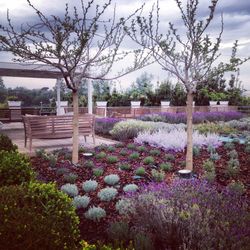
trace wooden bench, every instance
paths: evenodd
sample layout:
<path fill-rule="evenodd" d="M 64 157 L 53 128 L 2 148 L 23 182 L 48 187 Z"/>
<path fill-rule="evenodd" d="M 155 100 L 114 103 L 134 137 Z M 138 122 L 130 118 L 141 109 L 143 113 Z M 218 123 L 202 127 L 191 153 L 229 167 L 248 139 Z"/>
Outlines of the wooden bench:
<path fill-rule="evenodd" d="M 56 139 L 69 138 L 73 136 L 73 115 L 63 115 L 61 116 L 22 116 L 24 126 L 25 136 L 25 146 L 26 148 L 28 138 L 29 140 L 29 148 L 31 152 L 32 146 L 32 139 Z M 84 114 L 79 116 L 79 136 L 83 135 L 86 142 L 86 136 L 92 135 L 94 144 L 95 144 L 95 128 L 94 130 L 95 122 L 95 116 L 91 114 Z"/>

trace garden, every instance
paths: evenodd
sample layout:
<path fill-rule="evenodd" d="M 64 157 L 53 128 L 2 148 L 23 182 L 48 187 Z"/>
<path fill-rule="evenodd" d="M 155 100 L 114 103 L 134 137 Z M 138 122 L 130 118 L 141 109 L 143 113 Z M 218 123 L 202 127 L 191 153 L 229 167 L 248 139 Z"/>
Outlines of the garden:
<path fill-rule="evenodd" d="M 250 119 L 237 112 L 212 112 L 210 113 L 194 113 L 193 152 L 194 161 L 192 178 L 186 179 L 180 178 L 177 171 L 185 168 L 186 136 L 185 114 L 162 113 L 145 115 L 133 120 L 125 120 L 110 118 L 101 118 L 96 120 L 96 133 L 120 141 L 114 145 L 101 145 L 91 149 L 80 147 L 78 165 L 71 162 L 71 151 L 65 148 L 51 152 L 37 149 L 35 157 L 29 158 L 19 153 L 16 146 L 3 134 L 0 139 L 0 236 L 3 249 L 21 249 L 20 247 L 28 249 L 90 249 L 248 249 L 250 242 L 249 186 L 250 146 Z M 8 247 L 10 241 L 13 248 Z"/>

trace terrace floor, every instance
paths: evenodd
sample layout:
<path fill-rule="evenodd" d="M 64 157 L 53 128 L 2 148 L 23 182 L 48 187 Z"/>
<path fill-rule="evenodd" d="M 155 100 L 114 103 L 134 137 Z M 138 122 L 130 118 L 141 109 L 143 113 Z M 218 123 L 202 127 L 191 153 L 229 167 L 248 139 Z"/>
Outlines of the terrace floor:
<path fill-rule="evenodd" d="M 29 142 L 27 142 L 27 148 L 24 147 L 24 132 L 23 123 L 21 122 L 13 122 L 11 123 L 5 123 L 0 131 L 0 133 L 7 135 L 12 141 L 12 142 L 18 146 L 18 151 L 29 155 L 32 156 L 35 154 L 35 150 L 43 148 L 44 149 L 50 151 L 61 148 L 67 148 L 72 149 L 72 138 L 62 139 L 33 139 L 32 142 L 32 150 L 30 154 L 29 149 Z M 84 141 L 84 137 L 80 137 L 80 144 L 84 147 L 92 148 L 99 145 L 103 144 L 107 144 L 110 145 L 118 143 L 119 142 L 115 141 L 105 138 L 98 136 L 96 136 L 96 142 L 94 146 L 93 142 L 92 137 L 87 137 L 87 142 Z"/>

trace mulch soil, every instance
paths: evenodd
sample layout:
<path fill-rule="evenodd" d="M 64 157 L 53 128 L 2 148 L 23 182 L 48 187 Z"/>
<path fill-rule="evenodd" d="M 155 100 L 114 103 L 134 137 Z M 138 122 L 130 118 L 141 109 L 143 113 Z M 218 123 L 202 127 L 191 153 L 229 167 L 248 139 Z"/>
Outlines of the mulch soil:
<path fill-rule="evenodd" d="M 48 160 L 38 157 L 31 158 L 33 168 L 37 173 L 39 180 L 46 182 L 56 182 L 58 188 L 67 183 L 64 178 L 63 174 L 58 174 L 58 169 L 65 168 L 69 172 L 79 175 L 75 183 L 78 186 L 79 194 L 84 195 L 82 188 L 82 183 L 87 180 L 91 179 L 98 181 L 98 189 L 88 194 L 91 199 L 90 206 L 99 206 L 105 209 L 107 216 L 99 222 L 94 222 L 85 218 L 84 214 L 88 209 L 78 209 L 77 212 L 80 218 L 80 229 L 82 239 L 92 243 L 98 240 L 107 242 L 106 231 L 109 223 L 114 220 L 119 220 L 119 216 L 115 208 L 115 203 L 119 200 L 119 196 L 124 195 L 123 188 L 126 184 L 136 184 L 139 186 L 153 180 L 151 175 L 152 165 L 145 165 L 142 160 L 148 156 L 152 147 L 145 144 L 146 152 L 140 152 L 140 159 L 133 160 L 129 160 L 129 155 L 133 152 L 137 152 L 136 149 L 127 149 L 127 144 L 132 142 L 127 142 L 121 147 L 114 146 L 114 152 L 108 151 L 108 147 L 104 148 L 96 147 L 93 154 L 97 154 L 103 151 L 109 156 L 117 156 L 119 160 L 118 163 L 108 164 L 106 159 L 97 159 L 94 155 L 91 159 L 87 159 L 80 153 L 80 160 L 77 166 L 74 165 L 62 155 L 59 156 L 55 167 L 50 167 Z M 235 144 L 235 149 L 238 153 L 238 157 L 240 164 L 240 171 L 235 177 L 228 177 L 225 173 L 229 159 L 228 152 L 231 150 L 227 150 L 222 146 L 216 149 L 217 153 L 220 155 L 220 159 L 215 161 L 216 171 L 216 184 L 219 188 L 228 185 L 232 180 L 244 182 L 243 183 L 247 189 L 245 196 L 250 197 L 250 187 L 249 183 L 250 177 L 250 155 L 244 151 L 244 145 Z M 158 167 L 161 163 L 168 162 L 165 158 L 165 154 L 170 153 L 174 155 L 175 159 L 171 161 L 172 167 L 171 171 L 166 173 L 165 182 L 170 183 L 175 178 L 177 178 L 177 171 L 184 168 L 185 156 L 185 152 L 167 152 L 160 149 L 161 153 L 159 156 L 153 156 L 155 160 L 154 166 Z M 108 186 L 103 179 L 110 174 L 117 174 L 120 178 L 119 185 L 115 187 L 118 189 L 119 195 L 113 201 L 107 202 L 103 202 L 97 197 L 97 193 L 103 188 Z M 194 158 L 194 172 L 199 179 L 204 173 L 203 164 L 210 156 L 206 149 L 200 150 L 200 155 Z M 89 160 L 93 161 L 95 168 L 103 168 L 104 172 L 102 176 L 98 177 L 94 176 L 91 168 L 84 167 L 84 163 Z M 144 178 L 138 179 L 133 179 L 135 169 L 142 165 L 146 170 L 146 174 Z M 120 170 L 118 166 L 122 163 L 127 163 L 131 165 L 131 170 Z M 125 148 L 129 154 L 125 156 L 120 155 L 120 151 Z"/>

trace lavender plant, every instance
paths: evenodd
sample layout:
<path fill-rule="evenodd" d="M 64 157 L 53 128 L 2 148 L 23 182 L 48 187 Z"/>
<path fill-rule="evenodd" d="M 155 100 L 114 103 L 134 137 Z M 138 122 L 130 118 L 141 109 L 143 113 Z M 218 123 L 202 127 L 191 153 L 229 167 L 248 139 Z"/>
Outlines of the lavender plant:
<path fill-rule="evenodd" d="M 130 194 L 126 199 L 124 204 L 117 205 L 118 208 L 123 207 L 122 211 L 128 222 L 134 224 L 130 231 L 139 230 L 153 236 L 152 242 L 157 249 L 165 249 L 166 245 L 170 249 L 246 249 L 250 239 L 250 233 L 249 206 L 244 197 L 240 197 L 231 192 L 226 189 L 218 192 L 215 186 L 211 185 L 205 181 L 196 179 L 194 180 L 185 180 L 181 179 L 175 181 L 169 186 L 164 183 L 158 184 L 152 183 L 143 187 L 139 192 Z"/>

